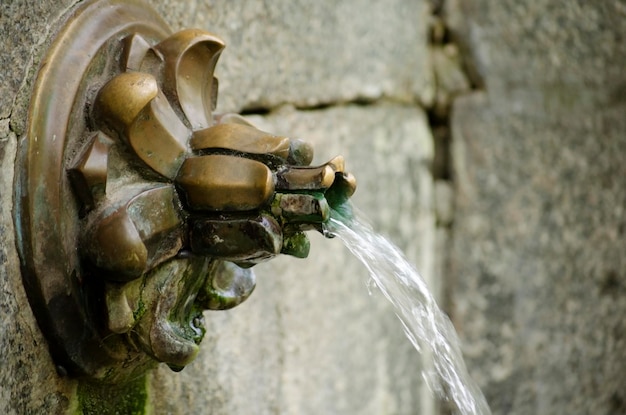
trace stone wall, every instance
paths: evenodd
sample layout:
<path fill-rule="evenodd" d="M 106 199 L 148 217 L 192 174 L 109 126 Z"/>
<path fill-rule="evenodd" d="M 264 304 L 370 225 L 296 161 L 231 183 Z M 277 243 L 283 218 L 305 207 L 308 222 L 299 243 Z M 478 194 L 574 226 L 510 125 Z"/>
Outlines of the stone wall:
<path fill-rule="evenodd" d="M 454 321 L 462 336 L 469 365 L 481 383 L 495 414 L 622 414 L 626 412 L 626 154 L 626 50 L 623 44 L 626 34 L 626 4 L 622 1 L 456 1 L 446 1 L 446 16 L 462 46 L 469 52 L 469 61 L 484 90 L 456 100 L 452 119 L 454 176 L 456 188 L 456 208 L 448 290 L 451 295 Z"/>
<path fill-rule="evenodd" d="M 353 0 L 339 3 L 331 1 L 153 1 L 153 5 L 174 28 L 199 27 L 223 36 L 227 45 L 218 65 L 220 100 L 218 111 L 245 111 L 262 129 L 310 140 L 315 146 L 319 163 L 343 153 L 350 171 L 358 177 L 360 188 L 354 200 L 380 231 L 390 234 L 430 279 L 434 269 L 434 217 L 432 209 L 432 180 L 429 169 L 434 152 L 426 114 L 415 102 L 427 99 L 433 88 L 427 50 L 427 20 L 429 11 L 425 2 Z M 366 272 L 337 241 L 313 236 L 313 247 L 309 259 L 280 258 L 257 267 L 257 290 L 247 302 L 231 311 L 206 313 L 207 332 L 199 358 L 179 374 L 162 366 L 150 376 L 148 393 L 154 413 L 262 414 L 267 413 L 296 414 L 342 413 L 409 414 L 433 407 L 429 393 L 422 399 L 421 364 L 389 306 L 375 290 L 369 295 Z M 43 2 L 15 1 L 1 3 L 0 22 L 4 35 L 2 59 L 0 155 L 2 161 L 0 219 L 0 277 L 2 321 L 0 331 L 0 412 L 12 414 L 37 413 L 61 413 L 76 408 L 76 382 L 58 376 L 25 296 L 19 273 L 12 216 L 12 192 L 17 142 L 24 133 L 29 95 L 37 68 L 61 15 L 75 2 Z"/>
<path fill-rule="evenodd" d="M 354 203 L 407 253 L 443 300 L 460 334 L 469 369 L 483 388 L 495 414 L 620 414 L 626 412 L 626 319 L 626 88 L 626 48 L 626 7 L 622 0 L 590 1 L 384 0 L 310 1 L 150 0 L 174 28 L 199 27 L 222 36 L 228 44 L 217 67 L 220 84 L 219 111 L 244 111 L 262 129 L 306 139 L 316 145 L 318 163 L 341 153 L 360 182 Z M 336 240 L 314 235 L 310 259 L 279 258 L 257 267 L 257 290 L 247 302 L 230 311 L 206 313 L 208 332 L 197 360 L 178 374 L 162 366 L 149 377 L 149 394 L 153 413 L 271 414 L 435 414 L 435 402 L 421 381 L 420 362 L 382 296 L 368 293 L 365 271 Z M 76 382 L 58 375 L 28 303 L 21 280 L 12 219 L 14 174 L 17 143 L 24 133 L 29 95 L 39 63 L 61 16 L 77 2 L 71 0 L 34 2 L 19 0 L 0 3 L 0 30 L 3 34 L 0 79 L 0 413 L 62 413 L 76 408 Z"/>

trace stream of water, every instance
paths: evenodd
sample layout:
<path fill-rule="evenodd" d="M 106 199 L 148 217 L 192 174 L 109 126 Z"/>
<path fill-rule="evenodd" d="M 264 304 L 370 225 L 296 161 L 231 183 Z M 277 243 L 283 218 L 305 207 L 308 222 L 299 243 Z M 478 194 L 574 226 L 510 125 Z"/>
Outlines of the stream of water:
<path fill-rule="evenodd" d="M 347 221 L 340 220 L 336 214 L 332 216 L 327 231 L 339 237 L 350 251 L 364 264 L 377 287 L 392 304 L 407 336 L 415 348 L 425 356 L 433 356 L 432 369 L 423 371 L 424 378 L 429 386 L 442 400 L 451 402 L 459 415 L 490 415 L 491 412 L 481 391 L 469 375 L 462 357 L 456 332 L 447 316 L 441 311 L 423 279 L 406 259 L 398 248 L 382 236 L 376 233 L 360 219 L 354 218 Z"/>

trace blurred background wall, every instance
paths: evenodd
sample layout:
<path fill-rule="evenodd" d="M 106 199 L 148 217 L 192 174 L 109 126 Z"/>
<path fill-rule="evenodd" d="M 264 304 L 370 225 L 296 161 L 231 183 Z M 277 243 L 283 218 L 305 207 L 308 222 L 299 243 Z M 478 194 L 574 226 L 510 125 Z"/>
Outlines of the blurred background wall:
<path fill-rule="evenodd" d="M 496 413 L 534 414 L 626 414 L 626 186 L 626 47 L 626 3 L 622 1 L 478 1 L 447 2 L 448 20 L 468 56 L 482 91 L 456 99 L 452 113 L 452 156 L 454 171 L 456 208 L 450 256 L 448 290 L 453 318 L 465 341 L 466 356 Z"/>

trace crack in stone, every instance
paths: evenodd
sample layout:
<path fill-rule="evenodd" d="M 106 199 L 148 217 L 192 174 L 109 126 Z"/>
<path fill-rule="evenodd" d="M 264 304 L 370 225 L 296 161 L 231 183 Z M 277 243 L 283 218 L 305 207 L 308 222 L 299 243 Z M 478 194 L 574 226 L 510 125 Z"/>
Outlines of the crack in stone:
<path fill-rule="evenodd" d="M 406 105 L 406 102 L 402 100 L 394 100 L 393 98 L 385 97 L 381 97 L 374 99 L 359 97 L 347 100 L 331 101 L 320 102 L 310 105 L 298 105 L 287 102 L 271 106 L 252 106 L 243 108 L 239 113 L 244 116 L 249 115 L 257 115 L 264 116 L 278 111 L 282 108 L 289 106 L 293 107 L 295 110 L 303 112 L 312 111 L 321 111 L 333 108 L 352 106 L 364 107 L 378 105 L 382 103 L 397 103 Z"/>
<path fill-rule="evenodd" d="M 445 11 L 446 0 L 431 0 L 432 13 L 429 39 L 432 65 L 435 83 L 435 97 L 431 106 L 426 108 L 433 137 L 435 151 L 432 170 L 433 179 L 451 183 L 453 179 L 451 152 L 451 109 L 454 101 L 458 96 L 482 89 L 482 81 L 477 82 L 472 78 L 468 64 L 470 58 L 464 49 L 460 47 L 446 21 Z"/>

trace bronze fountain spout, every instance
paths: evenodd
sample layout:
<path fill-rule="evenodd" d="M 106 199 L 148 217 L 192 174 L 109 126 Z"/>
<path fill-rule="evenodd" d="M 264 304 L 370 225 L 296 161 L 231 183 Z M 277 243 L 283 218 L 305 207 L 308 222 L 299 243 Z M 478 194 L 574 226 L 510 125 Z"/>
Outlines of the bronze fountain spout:
<path fill-rule="evenodd" d="M 215 114 L 218 84 L 212 72 L 224 45 L 220 38 L 202 30 L 184 30 L 174 34 L 152 10 L 138 1 L 86 1 L 78 7 L 58 35 L 40 69 L 31 102 L 28 134 L 22 139 L 16 217 L 22 271 L 29 298 L 58 365 L 71 374 L 116 384 L 140 375 L 160 361 L 178 371 L 194 359 L 204 334 L 203 309 L 230 309 L 245 300 L 256 286 L 251 266 L 281 254 L 305 258 L 310 250 L 305 230 L 323 230 L 333 210 L 344 210 L 357 185 L 353 176 L 345 171 L 343 157 L 337 157 L 322 165 L 311 167 L 313 148 L 303 141 L 260 131 L 238 114 Z"/>

